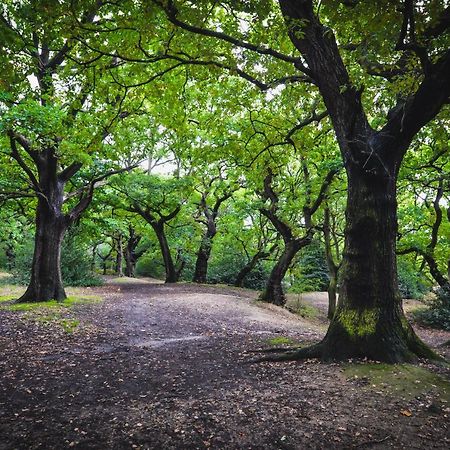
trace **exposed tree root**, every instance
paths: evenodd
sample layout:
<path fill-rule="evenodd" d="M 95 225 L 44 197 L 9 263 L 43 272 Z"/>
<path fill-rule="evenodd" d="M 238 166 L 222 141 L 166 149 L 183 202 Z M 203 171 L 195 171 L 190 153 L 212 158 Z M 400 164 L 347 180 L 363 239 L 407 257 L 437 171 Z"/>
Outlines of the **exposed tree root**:
<path fill-rule="evenodd" d="M 308 347 L 288 349 L 284 348 L 274 352 L 270 352 L 270 355 L 265 356 L 251 360 L 250 363 L 267 362 L 296 361 L 305 359 L 320 358 L 322 357 L 322 343 L 318 343 Z M 273 348 L 268 350 L 274 350 Z M 276 353 L 278 354 L 271 354 Z"/>
<path fill-rule="evenodd" d="M 273 347 L 265 349 L 263 349 L 247 350 L 246 353 L 257 353 L 255 354 L 264 353 L 275 353 L 279 352 L 294 351 L 303 347 L 298 346 L 294 346 L 296 347 Z"/>

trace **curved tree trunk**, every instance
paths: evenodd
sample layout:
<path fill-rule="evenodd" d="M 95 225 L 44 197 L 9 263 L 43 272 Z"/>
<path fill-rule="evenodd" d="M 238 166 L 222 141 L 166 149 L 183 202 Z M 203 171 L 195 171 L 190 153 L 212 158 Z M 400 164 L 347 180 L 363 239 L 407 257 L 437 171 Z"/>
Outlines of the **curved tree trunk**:
<path fill-rule="evenodd" d="M 239 287 L 243 287 L 246 277 L 253 271 L 256 266 L 259 260 L 266 258 L 271 254 L 267 252 L 258 251 L 252 258 L 240 271 L 236 277 L 234 284 L 234 286 Z"/>
<path fill-rule="evenodd" d="M 55 199 L 57 204 L 49 205 L 46 199 L 39 198 L 36 215 L 36 222 L 35 243 L 30 282 L 25 293 L 19 298 L 18 302 L 30 302 L 54 300 L 63 301 L 66 297 L 62 281 L 61 270 L 61 247 L 64 235 L 67 228 L 67 224 L 64 216 L 54 212 L 59 210 L 57 201 L 59 196 L 56 194 L 56 198 L 53 196 L 46 196 L 49 202 Z M 62 193 L 60 200 L 62 204 Z"/>
<path fill-rule="evenodd" d="M 347 215 L 346 236 L 342 272 L 342 281 L 338 307 L 325 338 L 320 345 L 322 358 L 328 360 L 355 357 L 367 357 L 392 363 L 414 360 L 418 356 L 431 356 L 432 352 L 417 338 L 403 313 L 397 278 L 396 261 L 397 208 L 396 201 L 396 174 L 390 177 L 372 176 L 362 169 L 348 170 L 349 185 L 346 217 Z"/>
<path fill-rule="evenodd" d="M 160 245 L 161 253 L 163 258 L 165 269 L 166 274 L 165 283 L 174 283 L 178 281 L 178 274 L 176 270 L 170 250 L 168 242 L 164 230 L 164 224 L 157 223 L 155 224 L 151 224 L 157 236 Z"/>
<path fill-rule="evenodd" d="M 282 286 L 282 282 L 287 271 L 293 259 L 300 249 L 307 244 L 302 244 L 304 240 L 295 239 L 286 243 L 283 252 L 272 270 L 266 285 L 265 289 L 260 296 L 259 300 L 275 304 L 275 305 L 284 306 L 286 301 Z"/>

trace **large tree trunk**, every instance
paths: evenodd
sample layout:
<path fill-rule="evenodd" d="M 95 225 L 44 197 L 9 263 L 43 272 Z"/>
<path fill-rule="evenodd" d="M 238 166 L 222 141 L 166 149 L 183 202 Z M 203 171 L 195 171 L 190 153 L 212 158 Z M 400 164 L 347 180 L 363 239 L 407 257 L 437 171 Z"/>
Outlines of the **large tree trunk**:
<path fill-rule="evenodd" d="M 198 283 L 207 283 L 207 275 L 208 263 L 212 248 L 212 237 L 205 235 L 203 238 L 198 251 L 197 256 L 194 275 L 193 278 L 193 282 Z"/>
<path fill-rule="evenodd" d="M 62 193 L 52 196 L 47 196 L 47 199 L 39 198 L 36 215 L 36 222 L 35 243 L 30 282 L 26 291 L 18 301 L 21 302 L 32 302 L 54 300 L 63 301 L 66 297 L 62 281 L 61 270 L 61 246 L 67 227 L 66 219 L 60 211 L 60 207 L 62 203 Z"/>
<path fill-rule="evenodd" d="M 282 282 L 289 267 L 298 251 L 303 247 L 302 242 L 305 240 L 293 239 L 285 244 L 283 252 L 272 270 L 266 285 L 265 289 L 260 296 L 259 299 L 276 305 L 283 306 L 285 305 L 286 301 L 282 286 Z"/>
<path fill-rule="evenodd" d="M 170 250 L 168 242 L 164 230 L 164 224 L 156 223 L 151 224 L 157 236 L 160 245 L 161 253 L 163 258 L 165 269 L 166 274 L 165 283 L 174 283 L 178 281 L 178 276 L 173 260 Z"/>
<path fill-rule="evenodd" d="M 126 264 L 125 269 L 125 276 L 130 277 L 135 277 L 135 275 L 136 259 L 134 258 L 133 251 L 127 246 L 125 250 L 125 260 Z"/>
<path fill-rule="evenodd" d="M 136 249 L 141 239 L 141 237 L 135 234 L 134 230 L 130 225 L 129 230 L 129 237 L 127 241 L 127 246 L 126 244 L 124 255 L 126 264 L 125 269 L 125 275 L 128 277 L 135 277 L 135 270 L 138 257 L 142 255 L 143 251 L 137 254 Z"/>
<path fill-rule="evenodd" d="M 397 230 L 396 175 L 393 169 L 390 177 L 370 175 L 363 169 L 356 168 L 348 171 L 348 188 L 346 236 L 342 269 L 342 279 L 338 307 L 325 338 L 319 346 L 322 359 L 343 359 L 353 357 L 367 357 L 392 363 L 414 360 L 418 356 L 430 356 L 432 353 L 416 336 L 403 313 L 400 294 L 398 288 L 396 262 L 396 234 Z"/>
<path fill-rule="evenodd" d="M 217 211 L 211 215 L 205 208 L 206 213 L 207 227 L 204 235 L 201 242 L 197 255 L 195 270 L 193 278 L 193 282 L 198 283 L 207 283 L 207 275 L 208 263 L 212 248 L 212 242 L 214 238 L 217 233 L 216 223 L 215 222 L 217 215 Z"/>

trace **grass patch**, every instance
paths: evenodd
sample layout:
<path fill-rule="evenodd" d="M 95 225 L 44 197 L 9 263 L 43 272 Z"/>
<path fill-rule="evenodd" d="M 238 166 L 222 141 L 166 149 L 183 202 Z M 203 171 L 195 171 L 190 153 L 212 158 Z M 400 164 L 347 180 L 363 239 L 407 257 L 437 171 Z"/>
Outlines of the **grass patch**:
<path fill-rule="evenodd" d="M 67 333 L 72 333 L 80 326 L 80 321 L 70 316 L 70 311 L 73 306 L 84 304 L 88 304 L 100 301 L 102 297 L 91 295 L 86 295 L 82 296 L 71 296 L 62 302 L 58 302 L 54 300 L 44 302 L 26 303 L 12 303 L 14 297 L 10 296 L 5 296 L 3 304 L 0 304 L 0 309 L 4 309 L 17 312 L 24 312 L 24 317 L 29 320 L 45 326 L 54 326 L 60 328 Z"/>
<path fill-rule="evenodd" d="M 293 339 L 289 337 L 283 336 L 276 336 L 278 337 L 271 338 L 266 341 L 267 344 L 271 346 L 290 345 L 296 345 L 299 343 Z"/>
<path fill-rule="evenodd" d="M 450 382 L 445 379 L 441 376 L 421 367 L 408 364 L 391 365 L 383 364 L 367 363 L 369 364 L 353 364 L 349 365 L 344 368 L 344 374 L 349 378 L 363 381 L 366 385 L 372 389 L 409 400 L 426 393 L 431 393 L 438 396 L 442 402 L 450 402 Z"/>
<path fill-rule="evenodd" d="M 11 311 L 30 311 L 50 309 L 60 309 L 69 308 L 76 305 L 90 303 L 100 301 L 102 297 L 96 296 L 85 296 L 81 297 L 71 296 L 65 299 L 64 301 L 60 302 L 53 300 L 42 302 L 20 303 L 14 303 L 2 306 L 3 309 L 7 309 Z M 9 300 L 13 299 L 9 295 Z"/>
<path fill-rule="evenodd" d="M 319 317 L 320 313 L 319 309 L 301 300 L 300 296 L 295 299 L 290 301 L 286 304 L 286 308 L 293 313 L 302 317 L 306 319 L 315 319 Z"/>

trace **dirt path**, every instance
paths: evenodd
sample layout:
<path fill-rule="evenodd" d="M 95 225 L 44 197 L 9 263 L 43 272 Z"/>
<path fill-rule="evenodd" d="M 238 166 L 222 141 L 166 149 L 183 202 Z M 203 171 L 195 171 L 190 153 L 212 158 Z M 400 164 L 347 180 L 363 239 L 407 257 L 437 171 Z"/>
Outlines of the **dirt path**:
<path fill-rule="evenodd" d="M 149 448 L 156 449 L 224 448 L 261 449 L 351 448 L 448 448 L 450 444 L 448 433 L 449 404 L 431 388 L 412 396 L 409 392 L 395 393 L 371 385 L 370 378 L 350 376 L 345 365 L 326 365 L 312 361 L 282 364 L 249 364 L 247 350 L 264 347 L 288 337 L 295 341 L 312 341 L 320 339 L 325 329 L 320 323 L 311 323 L 276 307 L 262 307 L 254 304 L 254 294 L 248 291 L 192 285 L 160 285 L 146 282 L 113 284 L 89 291 L 105 295 L 105 301 L 77 307 L 67 313 L 81 322 L 75 332 L 68 334 L 59 327 L 35 322 L 17 313 L 0 310 L 0 449 L 60 449 L 64 448 L 101 449 Z"/>

